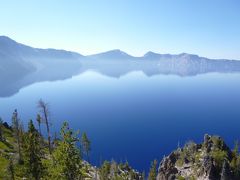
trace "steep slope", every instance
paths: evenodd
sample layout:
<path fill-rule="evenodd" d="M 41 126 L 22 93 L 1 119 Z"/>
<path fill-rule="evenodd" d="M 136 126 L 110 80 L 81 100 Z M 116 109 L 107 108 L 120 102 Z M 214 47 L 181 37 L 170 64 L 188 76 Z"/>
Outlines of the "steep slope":
<path fill-rule="evenodd" d="M 75 63 L 80 61 L 78 60 L 83 57 L 83 56 L 77 53 L 67 51 L 63 50 L 47 49 L 32 48 L 32 47 L 21 44 L 5 36 L 0 36 L 0 70 L 4 76 L 9 76 L 9 73 L 20 75 L 24 75 L 30 72 L 34 71 L 40 67 L 44 67 L 57 66 L 65 60 L 70 63 L 75 62 Z M 5 73 L 8 72 L 8 74 Z"/>
<path fill-rule="evenodd" d="M 32 47 L 24 45 L 13 40 L 8 37 L 4 36 L 0 36 L 0 53 L 5 55 L 10 56 L 14 58 L 32 58 L 36 57 L 41 58 L 47 58 L 66 59 L 73 59 L 82 58 L 83 56 L 77 53 L 63 50 L 49 49 L 32 48 Z"/>

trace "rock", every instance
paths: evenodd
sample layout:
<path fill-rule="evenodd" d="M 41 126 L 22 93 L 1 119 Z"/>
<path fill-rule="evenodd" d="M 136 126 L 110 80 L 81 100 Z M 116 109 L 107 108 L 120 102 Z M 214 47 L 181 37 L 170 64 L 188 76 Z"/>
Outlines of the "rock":
<path fill-rule="evenodd" d="M 7 129 L 12 130 L 12 127 L 7 124 L 9 123 L 5 122 L 4 121 L 3 126 Z"/>
<path fill-rule="evenodd" d="M 229 162 L 231 162 L 233 156 L 232 152 L 228 146 L 227 146 L 222 138 L 218 136 L 211 136 L 207 134 L 204 136 L 204 140 L 202 144 L 189 143 L 184 146 L 184 148 L 180 148 L 172 153 L 161 161 L 158 173 L 157 180 L 169 180 L 173 179 L 173 180 L 177 179 L 181 177 L 185 179 L 214 180 L 231 180 L 240 179 L 240 177 L 234 177 L 233 170 L 230 166 Z M 225 158 L 222 165 L 221 163 L 223 161 L 220 159 L 224 156 Z"/>
<path fill-rule="evenodd" d="M 230 166 L 227 160 L 225 159 L 222 167 L 221 176 L 221 180 L 227 180 L 232 179 L 233 174 L 232 173 L 231 168 L 230 170 Z"/>
<path fill-rule="evenodd" d="M 207 176 L 211 175 L 210 176 L 212 175 L 210 174 L 214 174 L 215 168 L 213 162 L 213 158 L 208 155 L 207 155 L 205 156 L 204 156 L 202 164 L 203 166 L 204 174 Z"/>
<path fill-rule="evenodd" d="M 204 139 L 204 143 L 203 144 L 207 152 L 209 153 L 211 149 L 210 136 L 207 134 L 205 134 Z"/>
<path fill-rule="evenodd" d="M 176 175 L 178 172 L 177 167 L 176 169 L 175 164 L 177 159 L 177 155 L 173 152 L 174 153 L 171 153 L 168 157 L 164 158 L 160 164 L 159 170 L 158 170 L 159 172 L 157 178 L 157 180 L 164 180 L 175 179 Z"/>

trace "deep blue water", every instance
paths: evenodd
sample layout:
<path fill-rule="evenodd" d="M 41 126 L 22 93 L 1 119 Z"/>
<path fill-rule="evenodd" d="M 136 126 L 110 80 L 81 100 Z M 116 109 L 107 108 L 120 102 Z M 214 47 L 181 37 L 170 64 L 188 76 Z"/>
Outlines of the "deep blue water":
<path fill-rule="evenodd" d="M 150 161 L 156 158 L 160 160 L 163 155 L 167 155 L 180 144 L 183 145 L 186 141 L 191 140 L 198 142 L 202 140 L 205 133 L 221 135 L 231 147 L 235 139 L 240 139 L 240 74 L 220 74 L 216 73 L 200 75 L 188 77 L 181 77 L 173 75 L 157 75 L 149 77 L 140 72 L 132 72 L 119 78 L 115 78 L 102 75 L 95 72 L 88 71 L 73 78 L 61 81 L 35 83 L 22 89 L 16 94 L 10 97 L 0 98 L 0 116 L 6 121 L 11 122 L 11 117 L 13 110 L 17 108 L 21 118 L 25 122 L 32 118 L 34 119 L 38 110 L 36 103 L 41 98 L 50 104 L 52 128 L 52 134 L 61 127 L 63 121 L 67 120 L 72 128 L 87 132 L 92 143 L 91 161 L 97 165 L 103 159 L 123 161 L 127 160 L 133 167 L 142 170 L 148 170 Z"/>

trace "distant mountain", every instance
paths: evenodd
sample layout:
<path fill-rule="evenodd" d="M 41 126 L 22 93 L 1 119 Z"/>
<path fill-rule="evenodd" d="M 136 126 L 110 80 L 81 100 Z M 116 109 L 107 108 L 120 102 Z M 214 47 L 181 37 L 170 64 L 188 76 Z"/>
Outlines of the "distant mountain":
<path fill-rule="evenodd" d="M 56 66 L 62 65 L 63 62 L 67 60 L 70 63 L 76 62 L 80 63 L 79 59 L 83 58 L 83 56 L 77 53 L 63 50 L 49 49 L 32 48 L 32 47 L 24 45 L 13 40 L 8 37 L 4 36 L 0 36 L 0 70 L 3 71 L 8 71 L 10 74 L 11 72 L 15 74 L 16 72 L 21 71 L 21 73 L 26 73 L 34 71 L 39 69 L 40 68 L 44 68 L 52 66 Z"/>
<path fill-rule="evenodd" d="M 162 74 L 166 75 L 191 76 L 202 74 L 215 72 L 220 73 L 231 73 L 240 72 L 240 61 L 235 60 L 215 59 L 215 60 L 190 54 L 184 53 L 174 55 L 170 54 L 159 54 L 150 51 L 141 57 L 134 57 L 120 50 L 113 50 L 88 56 L 84 56 L 75 52 L 62 50 L 33 48 L 17 42 L 5 36 L 0 36 L 0 82 L 1 86 L 0 93 L 0 97 L 10 96 L 14 94 L 23 87 L 36 82 L 45 81 L 52 81 L 66 79 L 89 70 L 92 70 L 107 76 L 118 78 L 132 71 L 141 71 L 148 76 Z"/>
<path fill-rule="evenodd" d="M 185 53 L 177 54 L 171 55 L 173 54 L 161 54 L 149 51 L 149 52 L 146 53 L 142 58 L 142 59 L 151 60 L 158 60 L 173 59 L 188 59 L 195 60 L 206 59 L 208 58 L 200 57 L 197 55 Z"/>
<path fill-rule="evenodd" d="M 13 40 L 8 37 L 4 36 L 0 36 L 0 53 L 5 55 L 17 58 L 31 58 L 35 57 L 42 58 L 49 58 L 68 59 L 73 59 L 82 58 L 83 56 L 77 53 L 63 50 L 49 49 L 32 48 L 32 47 L 21 44 Z"/>
<path fill-rule="evenodd" d="M 160 54 L 150 51 L 148 52 L 141 58 L 145 59 L 158 60 L 164 58 L 170 58 L 173 56 L 170 54 Z"/>
<path fill-rule="evenodd" d="M 88 56 L 90 58 L 97 59 L 101 59 L 108 60 L 110 59 L 117 60 L 133 59 L 136 58 L 120 50 L 116 49 L 117 50 L 113 50 L 101 53 Z"/>
<path fill-rule="evenodd" d="M 69 78 L 79 73 L 81 66 L 80 59 L 85 57 L 77 53 L 63 50 L 49 49 L 44 49 L 34 48 L 19 43 L 5 36 L 0 36 L 0 83 L 2 88 L 1 91 L 0 96 L 6 96 L 11 95 L 17 91 L 21 88 L 29 84 L 40 81 L 46 81 L 64 79 Z"/>
<path fill-rule="evenodd" d="M 141 57 L 135 57 L 127 54 L 119 50 L 115 50 L 89 56 L 88 57 L 89 59 L 82 62 L 82 71 L 86 71 L 89 69 L 93 70 L 105 75 L 113 77 L 119 77 L 132 71 L 142 71 L 148 76 L 160 74 L 186 76 L 192 76 L 200 74 L 216 72 L 221 73 L 227 73 L 240 72 L 240 61 L 235 60 L 215 59 L 210 59 L 196 55 L 192 54 L 184 53 L 174 55 L 170 54 L 161 54 L 155 53 L 150 51 Z"/>

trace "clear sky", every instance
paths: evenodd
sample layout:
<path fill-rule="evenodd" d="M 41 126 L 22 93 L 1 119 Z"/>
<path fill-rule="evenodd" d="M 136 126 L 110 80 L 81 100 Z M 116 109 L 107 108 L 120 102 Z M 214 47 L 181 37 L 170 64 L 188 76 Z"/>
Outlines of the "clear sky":
<path fill-rule="evenodd" d="M 149 51 L 153 51 L 161 53 L 180 53 L 184 52 L 196 54 L 213 58 L 221 58 L 240 59 L 240 0 L 37 0 L 0 0 L 0 34 L 8 36 L 19 42 L 33 46 L 43 48 L 56 48 L 76 51 L 85 55 L 115 49 L 120 49 L 132 55 L 140 56 Z"/>

